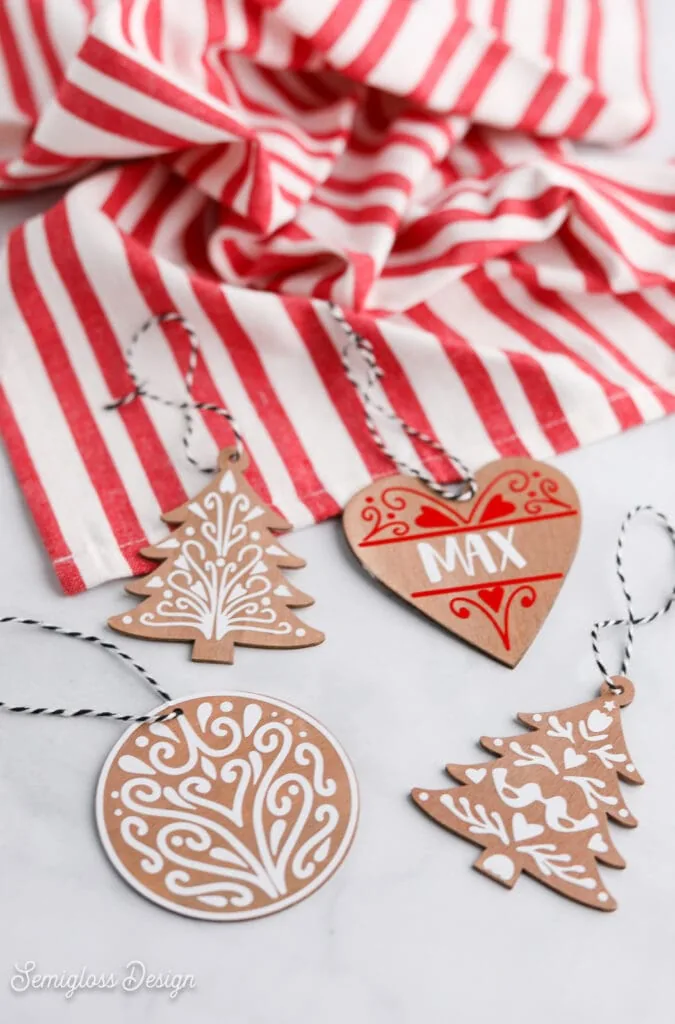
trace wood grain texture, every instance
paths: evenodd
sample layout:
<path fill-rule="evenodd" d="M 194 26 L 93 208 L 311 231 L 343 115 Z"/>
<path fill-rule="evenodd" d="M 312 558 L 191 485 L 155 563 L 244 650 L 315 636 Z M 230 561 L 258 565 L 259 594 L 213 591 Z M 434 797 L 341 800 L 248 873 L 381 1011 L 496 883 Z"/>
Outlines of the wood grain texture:
<path fill-rule="evenodd" d="M 304 566 L 303 560 L 291 554 L 280 543 L 277 533 L 289 530 L 289 523 L 261 501 L 244 476 L 249 461 L 245 451 L 235 457 L 235 449 L 225 449 L 219 456 L 219 471 L 197 497 L 162 517 L 168 524 L 179 524 L 165 539 L 142 551 L 143 556 L 161 563 L 153 573 L 127 584 L 127 592 L 145 598 L 134 610 L 109 618 L 108 625 L 120 632 L 147 639 L 192 642 L 192 660 L 233 663 L 235 645 L 276 648 L 299 648 L 322 643 L 324 634 L 303 623 L 291 609 L 312 605 L 313 599 L 290 584 L 281 570 Z"/>
<path fill-rule="evenodd" d="M 519 458 L 495 461 L 477 472 L 477 496 L 467 501 L 446 501 L 412 478 L 402 475 L 377 480 L 352 498 L 345 510 L 342 524 L 351 547 L 369 573 L 434 621 L 509 667 L 514 667 L 531 644 L 556 599 L 576 552 L 581 522 L 579 500 L 573 485 L 560 471 L 537 461 Z"/>
<path fill-rule="evenodd" d="M 623 735 L 620 710 L 634 699 L 634 685 L 622 676 L 611 680 L 620 693 L 603 684 L 599 698 L 561 711 L 518 715 L 518 720 L 535 732 L 508 737 L 481 737 L 483 748 L 499 757 L 499 761 L 447 766 L 449 775 L 463 785 L 439 790 L 414 789 L 411 796 L 420 809 L 444 827 L 485 849 L 473 866 L 494 880 L 511 889 L 523 871 L 557 892 L 591 908 L 609 911 L 618 905 L 604 886 L 596 861 L 619 869 L 626 866 L 609 833 L 608 819 L 629 828 L 638 825 L 623 799 L 618 780 L 639 784 L 643 782 L 631 760 Z"/>

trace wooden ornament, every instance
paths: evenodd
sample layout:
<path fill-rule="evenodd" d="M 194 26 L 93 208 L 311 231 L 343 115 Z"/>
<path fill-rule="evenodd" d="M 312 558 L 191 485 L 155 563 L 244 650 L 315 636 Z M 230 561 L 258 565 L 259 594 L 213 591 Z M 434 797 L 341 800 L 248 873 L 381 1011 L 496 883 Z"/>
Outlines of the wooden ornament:
<path fill-rule="evenodd" d="M 147 576 L 127 584 L 127 592 L 146 598 L 136 609 L 110 618 L 107 623 L 118 632 L 154 640 L 192 641 L 192 660 L 232 663 L 235 644 L 270 648 L 300 648 L 321 644 L 325 635 L 300 621 L 291 609 L 311 605 L 314 599 L 289 584 L 281 570 L 303 566 L 305 561 L 289 553 L 280 543 L 276 533 L 290 529 L 289 523 L 263 503 L 244 477 L 249 457 L 230 448 L 220 453 L 218 473 L 196 498 L 162 517 L 167 524 L 181 524 L 163 540 L 141 552 L 144 557 L 163 563 Z"/>
<path fill-rule="evenodd" d="M 112 750 L 101 773 L 96 800 L 98 827 L 102 843 L 115 868 L 134 889 L 156 904 L 189 917 L 223 921 L 239 921 L 267 915 L 298 903 L 329 879 L 346 856 L 354 835 L 358 816 L 358 793 L 354 772 L 342 748 L 321 724 L 291 705 L 266 697 L 245 693 L 214 693 L 169 703 L 157 711 L 180 708 L 183 714 L 173 721 L 132 726 Z"/>
<path fill-rule="evenodd" d="M 351 548 L 369 573 L 428 617 L 509 667 L 516 665 L 540 629 L 557 596 L 575 554 L 580 528 L 579 499 L 571 482 L 558 470 L 530 459 L 516 458 L 495 461 L 476 473 L 477 493 L 471 500 L 446 501 L 409 476 L 400 475 L 379 480 L 359 492 L 347 505 L 342 521 Z"/>
<path fill-rule="evenodd" d="M 620 709 L 633 702 L 634 684 L 621 676 L 612 680 L 619 694 L 604 683 L 597 699 L 562 711 L 518 715 L 519 721 L 536 732 L 503 738 L 481 738 L 481 746 L 501 759 L 496 762 L 446 766 L 449 775 L 464 786 L 434 791 L 416 789 L 411 792 L 416 804 L 439 824 L 485 849 L 473 866 L 510 889 L 523 871 L 568 898 L 593 908 L 610 912 L 618 905 L 604 887 L 596 861 L 620 869 L 626 864 L 614 845 L 608 829 L 608 817 L 622 826 L 634 827 L 638 823 L 624 803 L 618 779 L 635 784 L 643 783 L 628 753 L 622 731 Z"/>

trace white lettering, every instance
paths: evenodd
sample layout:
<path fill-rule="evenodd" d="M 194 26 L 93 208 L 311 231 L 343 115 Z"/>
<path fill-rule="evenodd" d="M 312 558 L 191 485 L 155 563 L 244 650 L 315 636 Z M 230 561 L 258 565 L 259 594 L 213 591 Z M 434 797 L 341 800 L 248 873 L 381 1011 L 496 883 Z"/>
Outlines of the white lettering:
<path fill-rule="evenodd" d="M 504 571 L 509 560 L 518 568 L 523 568 L 528 563 L 513 545 L 513 540 L 515 527 L 511 526 L 508 529 L 506 538 L 497 530 L 488 531 L 488 536 L 497 549 L 502 552 L 502 561 L 500 567 L 500 572 Z"/>
<path fill-rule="evenodd" d="M 504 571 L 509 563 L 520 569 L 527 565 L 526 560 L 514 545 L 514 527 L 509 527 L 505 535 L 497 530 L 490 530 L 485 534 L 471 533 L 461 536 L 450 536 L 445 538 L 445 548 L 443 552 L 438 550 L 429 542 L 418 542 L 417 548 L 425 573 L 431 583 L 440 583 L 444 573 L 453 573 L 458 565 L 468 577 L 474 577 L 476 559 L 490 576 Z M 489 540 L 501 557 L 499 568 L 487 543 L 485 537 Z"/>

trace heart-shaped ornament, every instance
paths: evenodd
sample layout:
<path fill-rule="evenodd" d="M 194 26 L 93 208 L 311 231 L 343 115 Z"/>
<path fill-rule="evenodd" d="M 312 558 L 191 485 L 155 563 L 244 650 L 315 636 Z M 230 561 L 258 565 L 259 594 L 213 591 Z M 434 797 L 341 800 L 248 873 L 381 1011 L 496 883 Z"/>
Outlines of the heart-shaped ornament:
<path fill-rule="evenodd" d="M 581 518 L 578 495 L 570 481 L 558 470 L 530 459 L 518 458 L 493 461 L 476 473 L 477 493 L 470 501 L 445 501 L 412 477 L 401 475 L 377 480 L 354 496 L 345 509 L 343 523 L 349 544 L 368 572 L 420 611 L 472 645 L 511 667 L 516 665 L 539 631 L 561 588 L 577 549 Z"/>

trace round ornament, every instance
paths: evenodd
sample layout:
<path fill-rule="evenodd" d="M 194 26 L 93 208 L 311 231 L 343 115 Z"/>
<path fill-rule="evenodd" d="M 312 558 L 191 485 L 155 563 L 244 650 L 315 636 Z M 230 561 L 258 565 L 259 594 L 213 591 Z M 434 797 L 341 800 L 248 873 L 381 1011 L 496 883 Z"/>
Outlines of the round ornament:
<path fill-rule="evenodd" d="M 167 909 L 195 918 L 225 921 L 253 919 L 289 907 L 312 893 L 334 873 L 348 852 L 358 821 L 358 795 L 355 774 L 342 748 L 320 723 L 293 706 L 271 698 L 249 693 L 213 693 L 164 704 L 157 713 L 180 708 L 183 714 L 173 720 L 132 726 L 114 747 L 103 766 L 96 797 L 97 822 L 102 843 L 117 871 L 143 896 Z"/>

